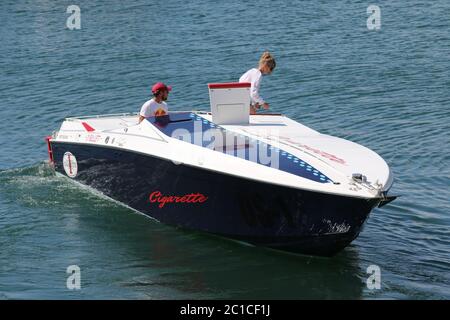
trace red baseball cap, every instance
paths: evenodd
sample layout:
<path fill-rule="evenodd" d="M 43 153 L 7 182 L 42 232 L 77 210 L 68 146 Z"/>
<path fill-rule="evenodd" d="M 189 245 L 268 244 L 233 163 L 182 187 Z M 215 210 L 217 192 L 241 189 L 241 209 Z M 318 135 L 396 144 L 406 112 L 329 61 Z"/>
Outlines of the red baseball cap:
<path fill-rule="evenodd" d="M 157 83 L 153 85 L 151 91 L 152 89 L 152 93 L 154 93 L 160 90 L 166 89 L 167 91 L 171 91 L 172 87 L 170 86 L 168 86 L 161 82 L 157 82 Z"/>

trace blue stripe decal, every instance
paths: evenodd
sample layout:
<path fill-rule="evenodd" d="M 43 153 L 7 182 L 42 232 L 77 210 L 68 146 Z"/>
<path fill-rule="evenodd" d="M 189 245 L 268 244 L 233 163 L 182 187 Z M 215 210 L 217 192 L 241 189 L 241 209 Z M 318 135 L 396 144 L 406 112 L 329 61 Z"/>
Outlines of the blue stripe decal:
<path fill-rule="evenodd" d="M 292 154 L 257 139 L 229 131 L 192 112 L 184 112 L 180 113 L 171 113 L 167 116 L 151 117 L 146 119 L 163 133 L 168 136 L 233 156 L 238 157 L 263 165 L 270 167 L 321 183 L 332 183 L 333 181 L 321 172 L 306 162 Z M 218 137 L 226 137 L 222 139 L 218 139 Z"/>

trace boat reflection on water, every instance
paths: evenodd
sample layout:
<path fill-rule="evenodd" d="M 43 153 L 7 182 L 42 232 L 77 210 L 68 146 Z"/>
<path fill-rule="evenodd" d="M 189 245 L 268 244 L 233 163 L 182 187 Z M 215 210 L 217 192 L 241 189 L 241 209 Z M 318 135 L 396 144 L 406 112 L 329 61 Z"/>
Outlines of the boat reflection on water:
<path fill-rule="evenodd" d="M 95 210 L 78 215 L 80 228 L 89 231 L 87 242 L 95 234 L 102 233 L 102 243 L 90 243 L 90 250 L 100 253 L 95 259 L 108 265 L 107 273 L 98 277 L 103 280 L 92 284 L 98 286 L 118 287 L 116 297 L 127 295 L 140 298 L 165 299 L 199 299 L 203 298 L 220 299 L 361 299 L 365 288 L 365 270 L 361 270 L 358 252 L 355 247 L 350 246 L 332 259 L 292 254 L 263 248 L 243 245 L 224 239 L 202 233 L 176 229 L 151 221 L 138 214 L 130 214 L 130 210 L 112 205 L 108 208 L 103 208 L 101 213 Z"/>

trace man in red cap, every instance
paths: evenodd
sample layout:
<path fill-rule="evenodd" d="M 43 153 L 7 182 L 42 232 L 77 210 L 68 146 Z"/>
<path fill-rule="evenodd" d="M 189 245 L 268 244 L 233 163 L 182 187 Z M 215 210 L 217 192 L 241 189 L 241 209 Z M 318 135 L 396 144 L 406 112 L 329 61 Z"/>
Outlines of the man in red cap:
<path fill-rule="evenodd" d="M 152 92 L 154 97 L 143 104 L 140 111 L 139 118 L 139 124 L 146 118 L 154 116 L 160 116 L 168 114 L 168 107 L 166 101 L 168 97 L 169 91 L 171 91 L 171 86 L 168 86 L 161 82 L 157 82 L 159 83 L 154 84 L 152 88 Z"/>

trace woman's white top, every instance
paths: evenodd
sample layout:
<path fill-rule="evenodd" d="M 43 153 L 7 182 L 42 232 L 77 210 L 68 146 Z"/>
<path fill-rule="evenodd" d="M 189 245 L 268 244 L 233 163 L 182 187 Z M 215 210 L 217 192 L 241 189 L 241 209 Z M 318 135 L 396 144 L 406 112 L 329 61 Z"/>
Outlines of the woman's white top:
<path fill-rule="evenodd" d="M 262 74 L 260 70 L 256 68 L 252 68 L 245 73 L 240 77 L 239 82 L 247 82 L 251 83 L 250 94 L 252 104 L 256 103 L 260 104 L 264 104 L 265 102 L 263 98 L 259 95 L 259 89 L 262 76 Z"/>

